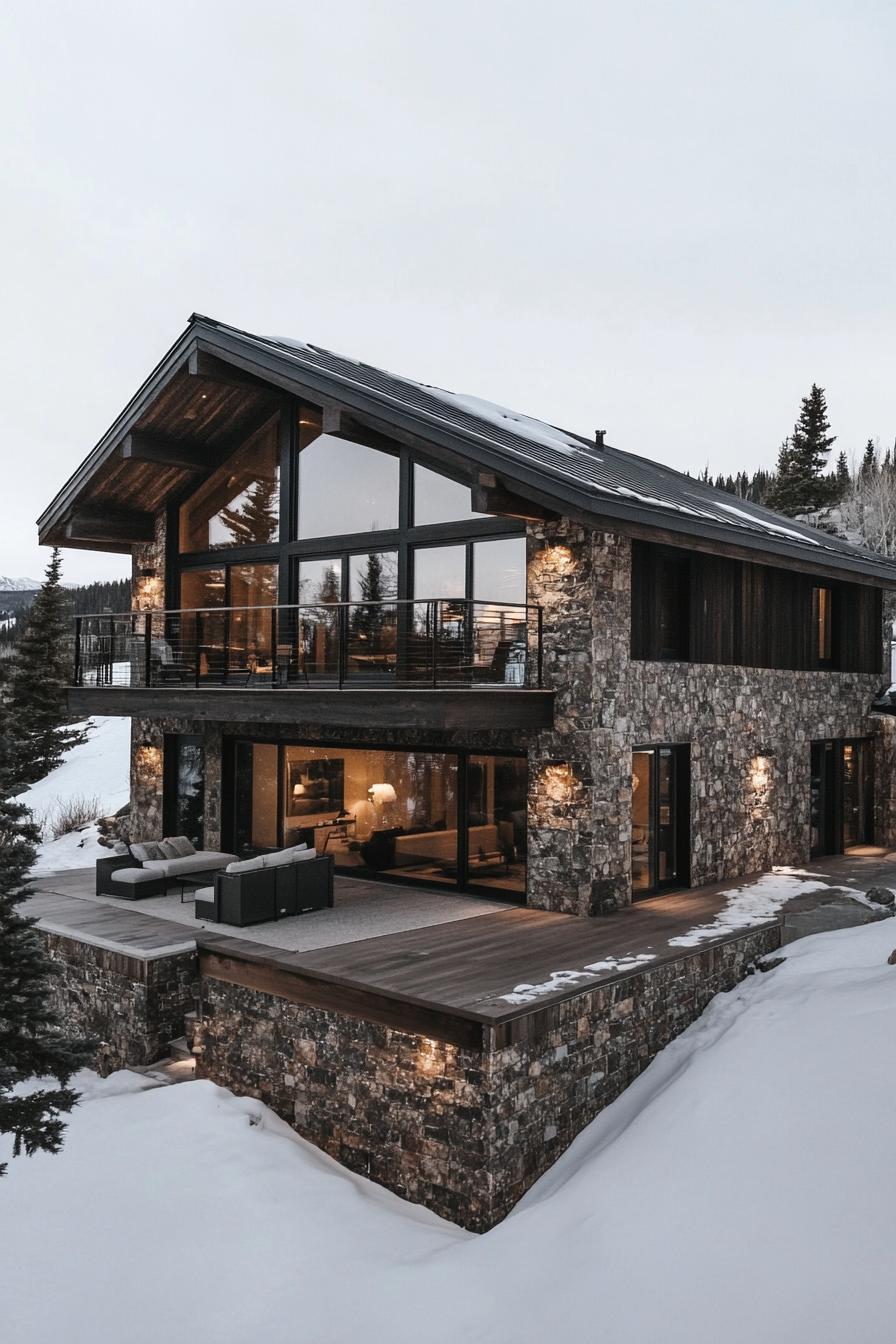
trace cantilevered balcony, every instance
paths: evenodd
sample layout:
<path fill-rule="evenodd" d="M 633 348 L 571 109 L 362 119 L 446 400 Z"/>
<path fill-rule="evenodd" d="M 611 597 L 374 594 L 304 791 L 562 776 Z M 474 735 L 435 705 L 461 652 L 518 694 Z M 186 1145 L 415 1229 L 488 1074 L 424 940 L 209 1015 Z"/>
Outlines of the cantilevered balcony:
<path fill-rule="evenodd" d="M 552 722 L 552 695 L 542 688 L 542 613 L 536 606 L 442 598 L 421 600 L 213 608 L 83 616 L 76 619 L 74 677 L 68 700 L 74 711 L 150 715 L 176 714 L 223 721 L 293 720 L 362 726 L 443 727 L 546 727 Z"/>

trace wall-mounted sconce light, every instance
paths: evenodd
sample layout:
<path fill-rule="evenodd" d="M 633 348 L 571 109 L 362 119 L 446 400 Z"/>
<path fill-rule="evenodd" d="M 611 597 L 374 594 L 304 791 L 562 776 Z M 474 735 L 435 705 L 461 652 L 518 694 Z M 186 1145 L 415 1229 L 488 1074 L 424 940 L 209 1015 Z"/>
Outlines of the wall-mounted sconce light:
<path fill-rule="evenodd" d="M 573 773 L 571 765 L 567 762 L 553 762 L 544 767 L 544 783 L 545 793 L 548 799 L 555 802 L 567 802 L 571 799 L 573 788 Z"/>

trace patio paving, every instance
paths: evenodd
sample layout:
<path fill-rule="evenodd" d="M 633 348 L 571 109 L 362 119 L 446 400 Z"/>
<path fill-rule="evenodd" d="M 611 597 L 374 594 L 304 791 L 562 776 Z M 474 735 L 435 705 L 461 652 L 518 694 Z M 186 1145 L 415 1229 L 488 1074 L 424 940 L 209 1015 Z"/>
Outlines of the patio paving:
<path fill-rule="evenodd" d="M 507 903 L 457 893 L 356 879 L 335 878 L 335 907 L 240 929 L 195 919 L 193 893 L 188 893 L 182 904 L 178 889 L 165 896 L 127 902 L 114 897 L 96 896 L 94 868 L 39 875 L 32 880 L 35 894 L 75 898 L 162 920 L 168 925 L 182 925 L 194 935 L 200 932 L 221 933 L 285 950 L 307 951 L 451 923 L 507 910 Z M 169 934 L 167 942 L 178 941 Z"/>

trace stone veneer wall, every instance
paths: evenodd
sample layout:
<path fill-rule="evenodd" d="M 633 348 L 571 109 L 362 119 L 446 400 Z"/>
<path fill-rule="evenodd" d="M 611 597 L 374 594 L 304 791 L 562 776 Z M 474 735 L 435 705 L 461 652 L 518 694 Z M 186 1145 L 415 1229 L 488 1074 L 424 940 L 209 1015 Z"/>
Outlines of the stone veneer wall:
<path fill-rule="evenodd" d="M 528 600 L 544 606 L 544 680 L 555 693 L 555 728 L 532 737 L 508 732 L 427 734 L 427 744 L 439 750 L 529 751 L 528 902 L 532 906 L 584 916 L 630 900 L 631 826 L 631 753 L 634 746 L 664 743 L 689 744 L 691 760 L 691 882 L 697 885 L 809 860 L 810 743 L 813 739 L 876 736 L 876 840 L 896 845 L 896 741 L 891 725 L 866 713 L 883 679 L 875 674 L 782 671 L 728 666 L 637 661 L 630 658 L 631 550 L 629 539 L 563 521 L 530 526 L 528 537 Z M 132 835 L 139 838 L 162 834 L 163 733 L 200 732 L 206 738 L 206 847 L 221 847 L 221 724 L 133 720 Z M 227 733 L 269 740 L 283 738 L 381 743 L 398 747 L 420 745 L 413 730 L 329 731 L 295 722 L 272 725 L 227 723 Z M 156 542 L 136 549 L 134 567 L 134 605 L 164 605 L 164 587 L 141 588 L 141 567 L 164 573 L 164 518 L 158 518 Z"/>
<path fill-rule="evenodd" d="M 876 674 L 785 671 L 705 664 L 638 661 L 630 658 L 631 548 L 627 538 L 592 531 L 567 521 L 529 528 L 529 600 L 544 605 L 544 682 L 556 691 L 555 730 L 541 734 L 530 753 L 529 903 L 575 914 L 597 914 L 607 897 L 622 905 L 630 900 L 631 754 L 635 745 L 691 744 L 691 881 L 694 886 L 809 860 L 810 743 L 814 739 L 876 736 L 878 843 L 896 844 L 896 807 L 894 803 L 896 752 L 892 730 L 867 712 L 883 678 Z"/>
<path fill-rule="evenodd" d="M 349 1168 L 473 1231 L 483 1231 L 497 1223 L 588 1123 L 638 1076 L 660 1049 L 698 1017 L 714 994 L 734 987 L 757 957 L 780 946 L 780 930 L 757 930 L 630 977 L 591 990 L 531 1015 L 528 1039 L 501 1049 L 490 1029 L 483 1051 L 449 1045 L 204 976 L 198 1073 L 241 1094 L 259 1097 L 304 1136 Z"/>
<path fill-rule="evenodd" d="M 119 1068 L 152 1063 L 168 1054 L 168 1042 L 183 1036 L 185 1015 L 193 1010 L 197 993 L 197 956 L 193 950 L 147 959 L 135 957 L 38 928 L 50 958 L 60 969 L 50 982 L 49 999 L 68 1028 L 98 1039 L 96 1067 L 103 1076 Z"/>

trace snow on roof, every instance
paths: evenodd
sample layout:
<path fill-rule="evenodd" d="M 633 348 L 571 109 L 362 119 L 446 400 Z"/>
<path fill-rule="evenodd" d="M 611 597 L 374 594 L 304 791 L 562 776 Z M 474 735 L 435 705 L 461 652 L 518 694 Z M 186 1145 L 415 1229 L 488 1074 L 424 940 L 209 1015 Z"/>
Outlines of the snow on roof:
<path fill-rule="evenodd" d="M 862 557 L 881 571 L 894 568 L 887 561 L 862 547 L 796 521 L 784 518 L 746 500 L 731 501 L 730 495 L 661 463 L 611 447 L 484 399 L 418 382 L 314 345 L 289 338 L 260 336 L 205 318 L 197 318 L 230 336 L 279 353 L 295 364 L 357 390 L 382 405 L 395 407 L 472 444 L 478 443 L 505 456 L 511 477 L 515 461 L 539 472 L 549 495 L 553 480 L 562 499 L 564 483 L 580 497 L 590 495 L 599 514 L 602 501 L 613 500 L 630 504 L 643 517 L 651 513 L 684 516 L 702 524 L 785 544 L 811 547 L 814 553 L 856 561 Z"/>

